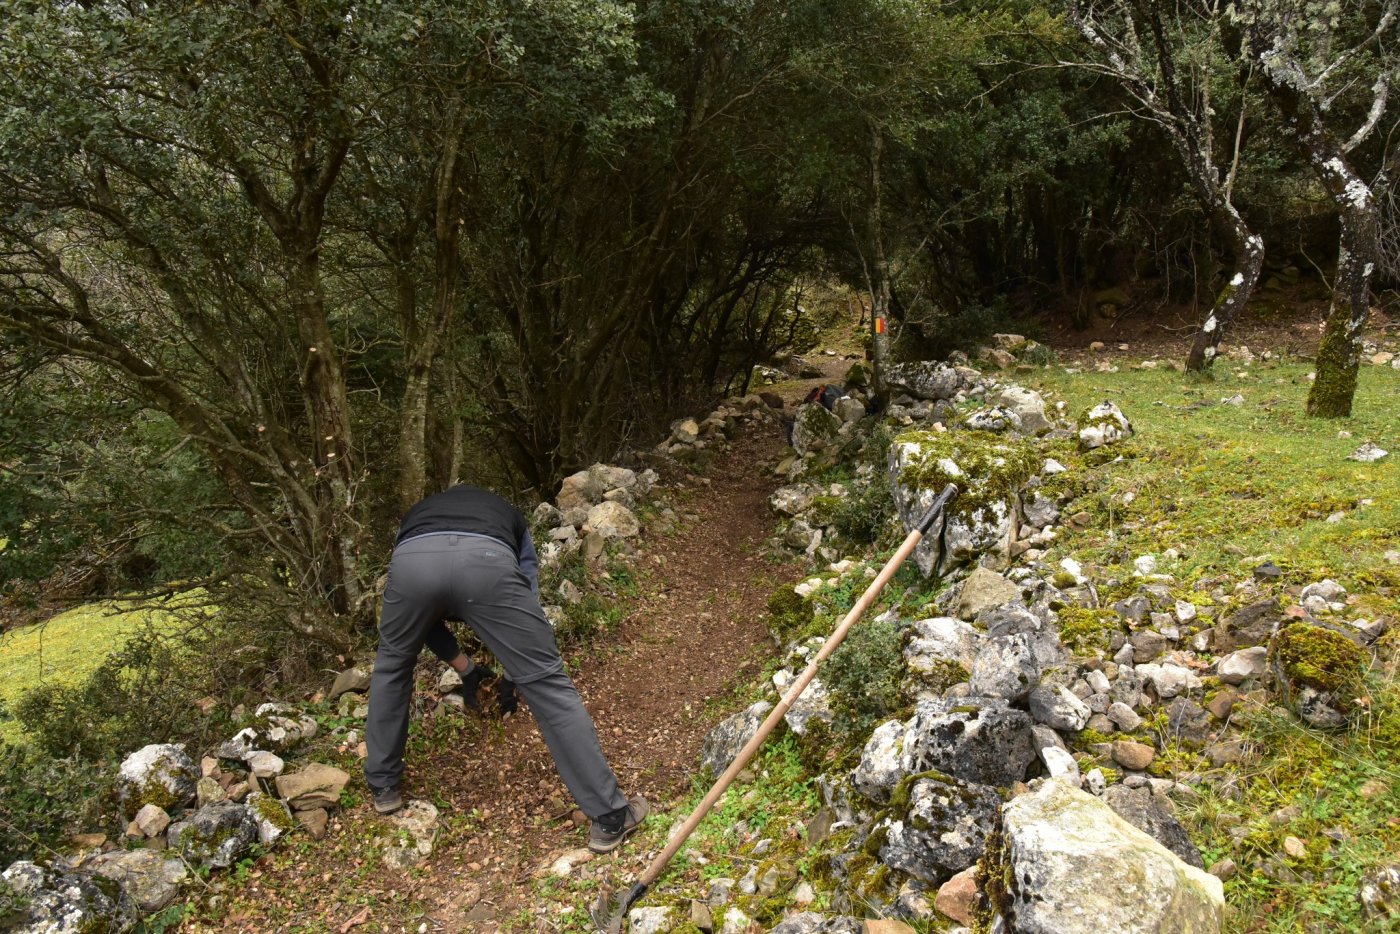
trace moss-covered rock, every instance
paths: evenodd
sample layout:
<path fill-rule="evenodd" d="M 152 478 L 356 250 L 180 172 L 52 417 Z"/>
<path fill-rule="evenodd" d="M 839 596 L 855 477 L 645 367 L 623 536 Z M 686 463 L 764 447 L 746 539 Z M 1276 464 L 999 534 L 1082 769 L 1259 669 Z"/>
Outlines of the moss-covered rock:
<path fill-rule="evenodd" d="M 1119 617 L 1113 611 L 1065 607 L 1058 614 L 1060 636 L 1062 643 L 1076 653 L 1082 655 L 1102 651 L 1108 647 L 1112 634 L 1120 629 Z M 1071 587 L 1074 582 L 1071 575 Z"/>
<path fill-rule="evenodd" d="M 124 813 L 129 818 L 149 803 L 167 811 L 177 810 L 191 802 L 195 796 L 199 773 L 194 763 L 181 746 L 166 744 L 153 744 L 144 747 L 128 756 L 120 765 L 116 789 Z"/>
<path fill-rule="evenodd" d="M 1133 435 L 1133 429 L 1128 419 L 1114 403 L 1106 401 L 1093 406 L 1082 413 L 1077 422 L 1080 445 L 1088 451 L 1120 442 Z"/>
<path fill-rule="evenodd" d="M 252 811 L 242 804 L 227 801 L 208 805 L 192 814 L 189 819 L 171 825 L 167 832 L 169 847 L 188 863 L 197 867 L 202 866 L 228 868 L 260 839 L 258 824 Z"/>
<path fill-rule="evenodd" d="M 923 542 L 915 556 L 925 574 L 970 562 L 1005 537 L 1022 488 L 1038 470 L 1043 458 L 1033 442 L 1007 439 L 987 432 L 973 431 L 942 432 L 919 430 L 897 435 L 889 451 L 888 470 L 896 506 L 906 529 L 914 527 L 935 497 L 950 483 L 958 487 L 958 496 L 949 511 L 942 542 L 933 534 Z"/>
<path fill-rule="evenodd" d="M 1337 691 L 1359 684 L 1364 658 L 1362 650 L 1343 635 L 1321 627 L 1298 623 L 1283 628 L 1275 638 L 1271 655 L 1289 681 L 1296 685 L 1308 685 L 1323 691 Z"/>
<path fill-rule="evenodd" d="M 842 497 L 827 495 L 820 495 L 812 499 L 803 517 L 812 527 L 825 527 L 832 524 L 835 518 L 842 507 Z"/>
<path fill-rule="evenodd" d="M 1269 655 L 1285 701 L 1305 722 L 1321 728 L 1338 728 L 1346 724 L 1352 698 L 1360 689 L 1366 653 L 1345 636 L 1323 627 L 1296 622 L 1279 630 L 1272 641 Z"/>
<path fill-rule="evenodd" d="M 802 634 L 814 622 L 815 612 L 813 606 L 808 600 L 797 594 L 791 586 L 783 585 L 776 589 L 770 596 L 767 605 L 770 629 L 781 642 L 788 642 Z"/>
<path fill-rule="evenodd" d="M 840 420 L 818 403 L 809 403 L 798 407 L 795 413 L 791 439 L 792 445 L 799 455 L 823 449 L 837 437 L 841 425 Z"/>

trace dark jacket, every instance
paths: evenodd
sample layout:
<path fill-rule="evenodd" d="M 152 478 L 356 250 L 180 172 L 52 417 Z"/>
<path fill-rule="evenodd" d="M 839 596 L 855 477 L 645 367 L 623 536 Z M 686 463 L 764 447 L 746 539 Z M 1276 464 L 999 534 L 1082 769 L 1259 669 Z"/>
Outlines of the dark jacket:
<path fill-rule="evenodd" d="M 538 573 L 539 563 L 526 520 L 520 510 L 489 490 L 463 484 L 425 498 L 410 508 L 401 523 L 395 544 L 429 533 L 460 532 L 488 537 L 514 549 L 520 568 L 536 593 L 539 588 Z"/>

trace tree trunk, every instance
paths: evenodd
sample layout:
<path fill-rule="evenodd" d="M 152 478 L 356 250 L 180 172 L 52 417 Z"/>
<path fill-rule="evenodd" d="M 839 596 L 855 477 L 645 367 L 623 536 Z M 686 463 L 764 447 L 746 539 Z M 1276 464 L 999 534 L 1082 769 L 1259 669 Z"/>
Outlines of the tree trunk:
<path fill-rule="evenodd" d="M 358 527 L 353 517 L 357 484 L 351 461 L 353 446 L 346 384 L 339 356 L 328 323 L 315 240 L 293 255 L 292 290 L 300 338 L 303 343 L 302 391 L 310 419 L 316 471 L 322 482 L 318 495 L 312 547 L 325 558 L 319 588 L 336 615 L 359 616 L 369 612 L 364 604 L 365 586 L 360 577 Z"/>
<path fill-rule="evenodd" d="M 1337 270 L 1326 325 L 1316 361 L 1316 376 L 1306 404 L 1307 415 L 1328 418 L 1350 416 L 1357 382 L 1364 327 L 1369 313 L 1370 284 L 1379 256 L 1379 212 L 1372 188 L 1358 175 L 1348 159 L 1346 148 L 1327 126 L 1322 103 L 1299 88 L 1299 67 L 1285 56 L 1276 55 L 1282 40 L 1266 29 L 1256 29 L 1250 40 L 1256 57 L 1263 66 L 1267 86 L 1318 177 L 1338 208 L 1341 224 Z"/>
<path fill-rule="evenodd" d="M 870 285 L 872 300 L 871 331 L 872 351 L 872 382 L 873 394 L 876 399 L 883 399 L 886 391 L 885 376 L 890 344 L 888 325 L 891 303 L 888 259 L 885 251 L 882 226 L 882 166 L 884 142 L 881 130 L 873 126 L 870 159 L 870 203 L 868 218 L 870 246 L 873 254 Z"/>
<path fill-rule="evenodd" d="M 1218 296 L 1195 338 L 1186 365 L 1189 371 L 1202 372 L 1209 368 L 1218 354 L 1218 347 L 1228 329 L 1249 300 L 1262 272 L 1265 252 L 1263 239 L 1252 232 L 1231 205 L 1216 208 L 1224 216 L 1216 226 L 1229 230 L 1235 253 L 1235 272 Z"/>
<path fill-rule="evenodd" d="M 433 239 L 435 264 L 432 313 L 425 326 L 420 326 L 414 308 L 407 309 L 405 333 L 405 384 L 400 416 L 398 495 L 400 509 L 407 510 L 427 493 L 428 470 L 427 441 L 431 379 L 441 343 L 453 320 L 457 296 L 460 231 L 458 172 L 464 110 L 458 101 L 450 113 L 443 147 L 433 179 L 434 189 Z"/>
<path fill-rule="evenodd" d="M 1369 313 L 1370 285 L 1379 251 L 1379 218 L 1375 203 L 1367 186 L 1353 174 L 1346 163 L 1338 159 L 1325 166 L 1322 171 L 1350 175 L 1337 199 L 1341 210 L 1341 227 L 1338 265 L 1329 311 L 1316 361 L 1316 376 L 1308 397 L 1306 409 L 1308 415 L 1326 418 L 1350 416 L 1358 377 L 1364 327 Z"/>

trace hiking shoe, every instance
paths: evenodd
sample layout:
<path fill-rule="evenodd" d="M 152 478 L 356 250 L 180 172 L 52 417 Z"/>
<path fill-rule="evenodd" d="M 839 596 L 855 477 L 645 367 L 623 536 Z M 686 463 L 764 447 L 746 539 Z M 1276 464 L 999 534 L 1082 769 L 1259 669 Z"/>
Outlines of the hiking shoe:
<path fill-rule="evenodd" d="M 642 795 L 635 795 L 630 798 L 622 825 L 617 830 L 608 830 L 597 820 L 592 820 L 587 847 L 591 852 L 602 854 L 611 852 L 620 846 L 625 838 L 639 827 L 649 814 L 650 810 L 649 802 Z"/>
<path fill-rule="evenodd" d="M 404 802 L 399 789 L 395 787 L 379 791 L 373 791 L 373 805 L 376 812 L 382 815 L 391 814 L 403 808 Z"/>

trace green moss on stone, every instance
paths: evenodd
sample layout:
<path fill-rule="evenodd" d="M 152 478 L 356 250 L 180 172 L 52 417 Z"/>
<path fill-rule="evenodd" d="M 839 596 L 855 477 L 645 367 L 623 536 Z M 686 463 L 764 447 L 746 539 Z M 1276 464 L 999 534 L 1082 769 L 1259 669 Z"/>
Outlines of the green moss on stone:
<path fill-rule="evenodd" d="M 877 856 L 879 851 L 887 841 L 888 835 L 888 826 L 880 825 L 873 829 L 861 848 L 865 854 L 873 858 Z"/>
<path fill-rule="evenodd" d="M 296 823 L 282 802 L 270 796 L 264 795 L 257 797 L 252 805 L 259 817 L 265 820 L 281 831 L 288 832 L 295 828 Z"/>
<path fill-rule="evenodd" d="M 128 817 L 132 817 L 145 805 L 152 804 L 164 810 L 169 811 L 184 803 L 180 798 L 155 776 L 151 776 L 137 788 L 135 793 L 126 802 Z"/>
<path fill-rule="evenodd" d="M 1104 734 L 1096 730 L 1086 728 L 1076 735 L 1077 744 L 1085 748 L 1093 745 L 1113 742 L 1112 736 Z"/>
<path fill-rule="evenodd" d="M 1324 628 L 1298 623 L 1283 628 L 1278 634 L 1272 647 L 1274 661 L 1292 684 L 1310 686 L 1320 691 L 1336 693 L 1359 683 L 1363 671 L 1363 651 L 1343 635 Z"/>
<path fill-rule="evenodd" d="M 918 677 L 922 685 L 935 692 L 942 693 L 957 684 L 970 681 L 970 674 L 966 667 L 955 661 L 948 659 L 936 659 L 926 673 L 920 673 Z"/>
<path fill-rule="evenodd" d="M 959 495 L 951 510 L 954 515 L 967 519 L 976 518 L 980 510 L 998 503 L 1007 504 L 1038 470 L 1043 461 L 1042 454 L 1033 442 L 1013 440 L 985 431 L 962 431 L 940 432 L 920 430 L 903 433 L 895 438 L 895 444 L 914 446 L 919 453 L 909 456 L 898 478 L 901 485 L 914 491 L 939 490 L 951 482 L 958 487 Z M 950 465 L 956 465 L 957 471 L 949 470 Z"/>
<path fill-rule="evenodd" d="M 783 585 L 773 592 L 768 601 L 771 628 L 784 640 L 790 639 L 797 633 L 801 632 L 813 622 L 815 613 L 811 603 L 796 593 L 791 586 Z"/>
<path fill-rule="evenodd" d="M 1117 616 L 1110 611 L 1067 607 L 1058 613 L 1061 641 L 1078 654 L 1086 654 L 1092 651 L 1107 649 L 1110 634 L 1118 629 Z"/>
<path fill-rule="evenodd" d="M 1009 860 L 1006 855 L 1004 834 L 999 819 L 997 825 L 987 837 L 984 852 L 977 864 L 976 880 L 981 894 L 975 912 L 972 930 L 978 934 L 985 934 L 990 931 L 995 917 L 1001 915 L 1009 920 L 1014 878 Z"/>
<path fill-rule="evenodd" d="M 833 522 L 842 505 L 841 498 L 834 496 L 818 496 L 813 498 L 803 517 L 812 527 L 825 527 Z"/>
<path fill-rule="evenodd" d="M 907 814 L 909 810 L 913 784 L 921 780 L 930 780 L 954 786 L 958 785 L 956 781 L 948 776 L 935 770 L 931 770 L 920 773 L 908 775 L 902 778 L 891 793 L 888 809 L 888 813 L 901 817 Z"/>

